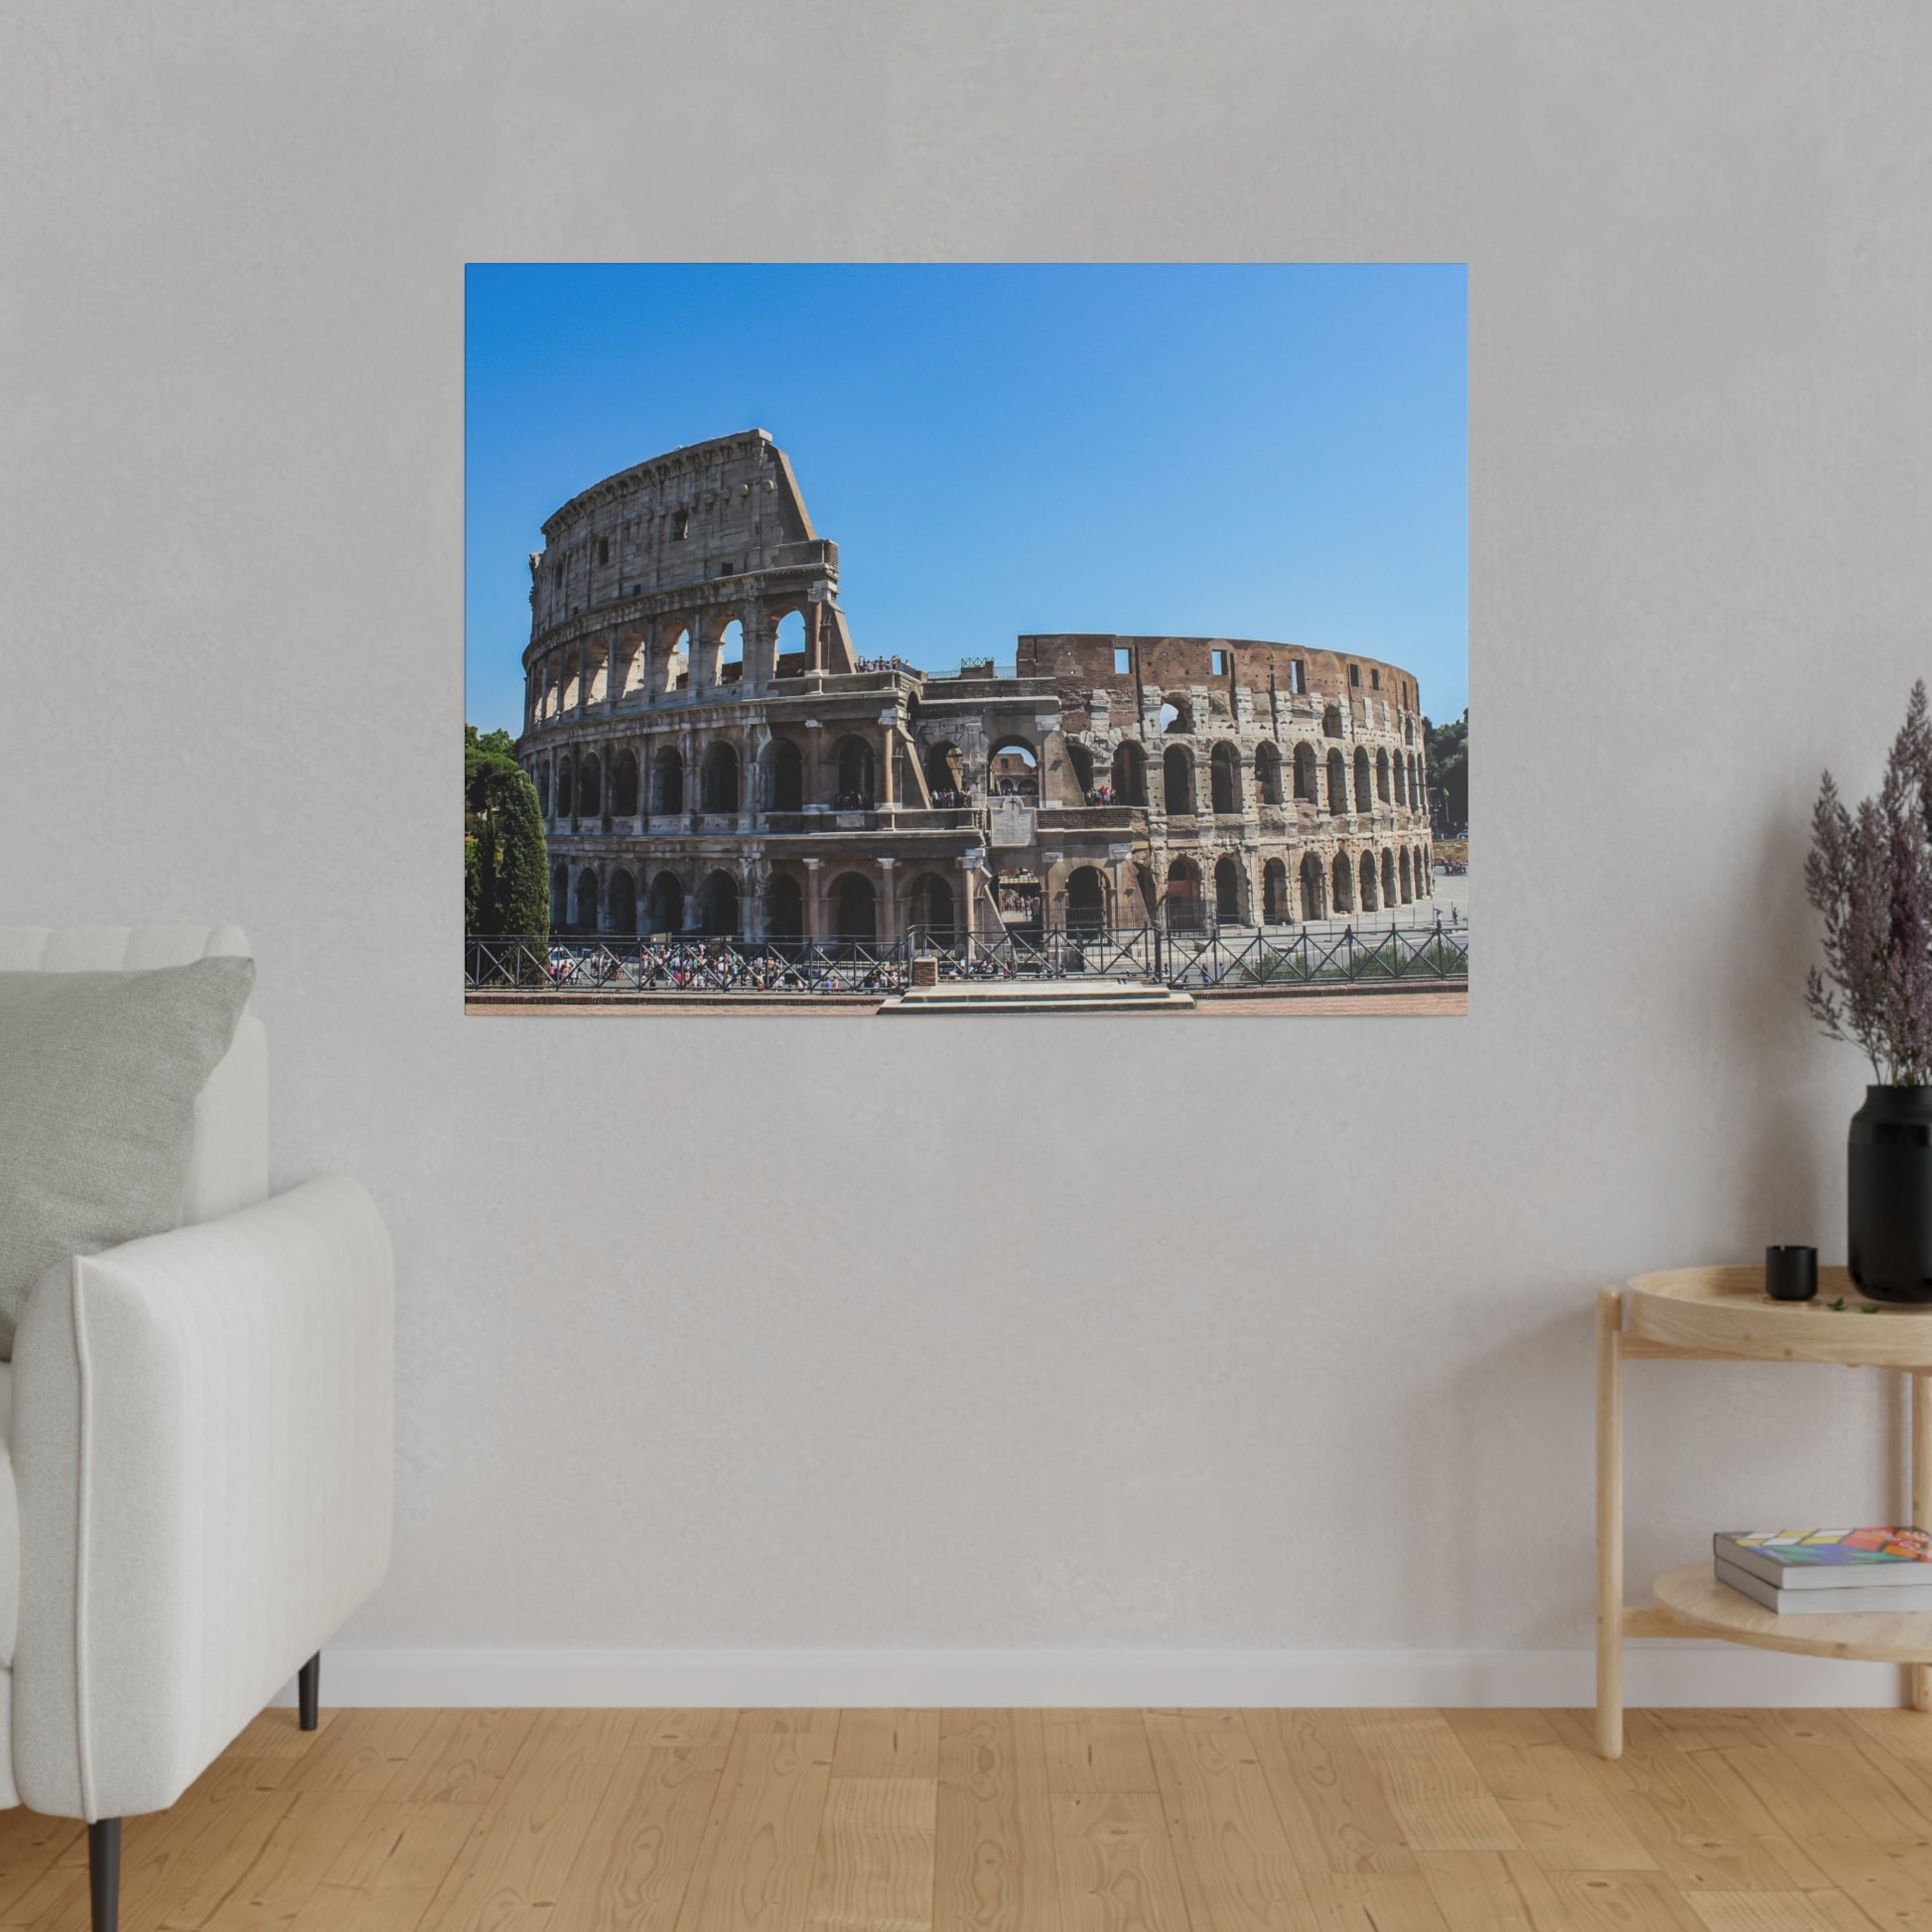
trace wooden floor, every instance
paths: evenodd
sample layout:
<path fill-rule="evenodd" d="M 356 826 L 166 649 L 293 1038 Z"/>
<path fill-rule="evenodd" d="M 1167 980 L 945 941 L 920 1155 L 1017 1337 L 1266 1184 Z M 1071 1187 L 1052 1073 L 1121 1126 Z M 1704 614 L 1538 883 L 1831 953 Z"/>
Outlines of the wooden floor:
<path fill-rule="evenodd" d="M 1683 1932 L 1900 1932 L 1932 1927 L 1932 1719 L 1896 1712 L 1631 1713 L 1627 1756 L 1612 1765 L 1593 1756 L 1587 1713 L 1321 1712 L 651 1711 L 328 1712 L 318 1734 L 300 1734 L 291 1712 L 266 1713 L 171 1812 L 126 1825 L 124 1932 L 281 1927 L 297 1932 L 740 1932 L 836 1927 L 849 1932 L 1239 1932 L 1320 1927 L 1372 1932 L 1681 1928 Z M 83 1828 L 19 1811 L 0 1815 L 0 1926 L 78 1929 L 87 1923 Z"/>

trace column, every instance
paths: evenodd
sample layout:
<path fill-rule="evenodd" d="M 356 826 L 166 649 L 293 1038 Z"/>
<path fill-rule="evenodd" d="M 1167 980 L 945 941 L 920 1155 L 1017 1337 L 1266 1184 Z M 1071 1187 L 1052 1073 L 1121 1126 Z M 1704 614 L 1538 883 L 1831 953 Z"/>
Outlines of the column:
<path fill-rule="evenodd" d="M 804 790 L 803 809 L 809 812 L 824 811 L 827 786 L 824 767 L 824 734 L 821 720 L 807 719 L 804 726 L 807 734 L 803 777 Z"/>
<path fill-rule="evenodd" d="M 823 862 L 819 857 L 806 856 L 803 862 L 807 872 L 805 915 L 807 940 L 815 947 L 823 942 L 822 895 L 821 874 Z"/>
<path fill-rule="evenodd" d="M 881 807 L 888 812 L 896 811 L 896 779 L 897 712 L 896 707 L 880 713 L 880 723 L 882 727 Z"/>
<path fill-rule="evenodd" d="M 970 963 L 973 956 L 973 941 L 978 922 L 976 897 L 980 858 L 972 854 L 962 855 L 959 864 L 961 887 L 959 921 L 963 939 L 965 959 Z"/>
<path fill-rule="evenodd" d="M 899 928 L 895 876 L 897 858 L 891 856 L 879 856 L 875 859 L 882 872 L 881 912 L 879 936 L 884 944 L 890 945 L 899 937 Z"/>

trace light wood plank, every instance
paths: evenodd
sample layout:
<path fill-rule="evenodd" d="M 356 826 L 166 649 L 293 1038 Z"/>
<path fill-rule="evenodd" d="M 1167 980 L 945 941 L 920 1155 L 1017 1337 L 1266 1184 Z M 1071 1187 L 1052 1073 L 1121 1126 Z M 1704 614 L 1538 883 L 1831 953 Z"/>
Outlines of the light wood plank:
<path fill-rule="evenodd" d="M 550 1922 L 549 1932 L 672 1932 L 706 1846 L 704 1833 L 728 1762 L 728 1745 L 629 1746 L 611 1780 Z"/>
<path fill-rule="evenodd" d="M 1843 1893 L 1815 1891 L 1757 1891 L 1753 1892 L 1705 1892 L 1690 1897 L 1692 1909 L 1710 1932 L 1870 1932 L 1871 1923 Z"/>
<path fill-rule="evenodd" d="M 261 1928 L 284 1927 L 310 1898 L 370 1811 L 370 1799 L 358 1792 L 327 1791 L 296 1794 L 271 1827 L 256 1853 L 221 1902 L 209 1913 L 172 1920 L 189 1932 L 261 1932 Z"/>
<path fill-rule="evenodd" d="M 1133 1710 L 1092 1710 L 1084 1711 L 1049 1711 L 1043 1714 L 1049 1789 L 1056 1793 L 1103 1792 L 1157 1793 L 1158 1786 L 1141 1713 Z"/>
<path fill-rule="evenodd" d="M 320 1884 L 289 1923 L 289 1932 L 405 1932 L 418 1924 L 484 1815 L 483 1804 L 382 1800 L 370 1805 L 360 1825 Z"/>
<path fill-rule="evenodd" d="M 1420 1870 L 1447 1924 L 1455 1932 L 1562 1932 L 1555 1897 L 1544 1871 L 1524 1853 L 1423 1851 L 1416 1854 Z"/>
<path fill-rule="evenodd" d="M 395 1804 L 434 1803 L 483 1805 L 495 1794 L 538 1718 L 534 1711 L 474 1709 L 443 1713 L 421 1742 L 398 1766 L 382 1792 L 383 1799 Z"/>
<path fill-rule="evenodd" d="M 932 1932 L 937 1778 L 834 1777 L 828 1786 L 805 1923 L 832 1932 Z"/>
<path fill-rule="evenodd" d="M 1317 1711 L 1254 1711 L 1246 1714 L 1246 1725 L 1283 1821 L 1296 1862 L 1303 1871 L 1414 1873 L 1419 1867 L 1365 1754 L 1340 1713 Z"/>
<path fill-rule="evenodd" d="M 1063 1932 L 1174 1932 L 1188 1923 L 1162 1800 L 1154 1793 L 1096 1791 L 1066 1794 L 1053 1799 L 1058 1895 Z"/>
<path fill-rule="evenodd" d="M 1407 1873 L 1368 1871 L 1338 1873 L 1321 1870 L 1308 1874 L 1305 1879 L 1312 1914 L 1311 1923 L 1322 1932 L 1451 1932 L 1420 1869 Z"/>
<path fill-rule="evenodd" d="M 1222 1932 L 1291 1932 L 1308 1924 L 1311 1905 L 1251 1738 L 1239 1713 L 1218 1714 L 1149 1714 L 1147 1727 L 1190 1922 Z"/>
<path fill-rule="evenodd" d="M 681 1932 L 791 1932 L 803 1922 L 829 1778 L 833 1731 L 777 1730 L 740 1725 L 733 1738 L 722 1787 L 714 1804 L 714 1826 L 701 1873 L 695 1876 L 676 1926 Z"/>
<path fill-rule="evenodd" d="M 1522 1851 L 1518 1833 L 1485 1785 L 1442 1714 L 1429 1712 L 1373 1711 L 1349 1713 L 1348 1725 L 1362 1746 L 1377 1781 L 1412 1851 Z"/>
<path fill-rule="evenodd" d="M 533 1728 L 421 1920 L 423 1932 L 500 1932 L 545 1926 L 578 1857 L 632 1727 L 625 1714 L 589 1711 L 548 1712 Z"/>
<path fill-rule="evenodd" d="M 1527 1852 L 1548 1869 L 1655 1869 L 1656 1862 L 1618 1812 L 1595 1765 L 1580 1757 L 1541 1713 L 1535 1711 L 1489 1710 L 1445 1713 L 1450 1729 Z"/>
<path fill-rule="evenodd" d="M 935 1834 L 935 1926 L 939 1932 L 1061 1932 L 1053 1815 L 1048 1791 L 1043 1726 L 1037 1711 L 949 1711 L 941 1714 L 939 1782 Z"/>
<path fill-rule="evenodd" d="M 937 1779 L 939 1742 L 938 1713 L 932 1710 L 848 1710 L 839 1716 L 832 1765 L 833 1778 L 864 1777 Z"/>

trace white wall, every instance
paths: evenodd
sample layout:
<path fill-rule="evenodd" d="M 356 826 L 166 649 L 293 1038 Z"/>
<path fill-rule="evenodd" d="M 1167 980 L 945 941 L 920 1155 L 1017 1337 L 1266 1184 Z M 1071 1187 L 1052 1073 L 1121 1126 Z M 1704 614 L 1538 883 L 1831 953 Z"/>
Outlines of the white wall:
<path fill-rule="evenodd" d="M 392 1580 L 344 1640 L 371 1651 L 494 1649 L 1518 1653 L 1541 1670 L 1589 1634 L 1589 1293 L 1628 1272 L 1807 1238 L 1842 1256 L 1842 1144 L 1862 1065 L 1809 1035 L 1799 997 L 1812 937 L 1798 873 L 1818 768 L 1867 789 L 1927 649 L 1932 173 L 1921 131 L 1932 17 L 1917 4 L 1442 4 L 666 7 L 115 6 L 23 0 L 0 27 L 2 462 L 0 912 L 33 921 L 224 917 L 252 933 L 275 1061 L 275 1171 L 363 1174 L 393 1219 L 401 1270 L 399 1533 Z M 1482 898 L 1472 1017 L 1454 1021 L 989 1025 L 466 1021 L 458 1008 L 463 263 L 468 257 L 1455 258 L 1471 263 L 1474 788 Z M 1852 1374 L 1648 1365 L 1633 1370 L 1632 1571 L 1695 1556 L 1714 1525 L 1880 1515 L 1899 1502 L 1899 1404 Z M 388 1660 L 387 1694 L 459 1689 Z"/>

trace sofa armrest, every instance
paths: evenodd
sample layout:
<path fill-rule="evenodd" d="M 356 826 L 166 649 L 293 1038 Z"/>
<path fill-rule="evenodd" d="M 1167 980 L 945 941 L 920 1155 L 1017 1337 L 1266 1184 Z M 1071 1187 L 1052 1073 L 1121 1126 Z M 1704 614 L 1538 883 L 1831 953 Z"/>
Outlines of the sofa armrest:
<path fill-rule="evenodd" d="M 364 1188 L 331 1176 L 219 1218 L 59 1265 L 38 1282 L 15 1341 L 13 1453 L 21 1522 L 20 1623 L 13 1672 L 13 1763 L 22 1799 L 38 1812 L 95 1820 L 167 1807 L 377 1586 L 388 1563 L 392 1500 L 392 1257 L 386 1232 Z"/>

